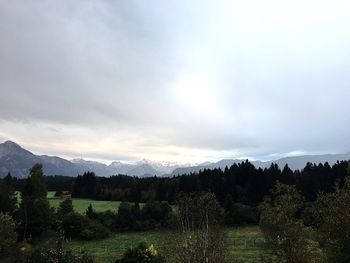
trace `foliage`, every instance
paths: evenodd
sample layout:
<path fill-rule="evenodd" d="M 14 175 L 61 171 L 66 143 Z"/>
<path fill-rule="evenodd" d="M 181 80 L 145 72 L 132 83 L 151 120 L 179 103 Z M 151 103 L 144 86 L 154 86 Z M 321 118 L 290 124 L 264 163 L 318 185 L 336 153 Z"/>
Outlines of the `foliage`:
<path fill-rule="evenodd" d="M 22 224 L 20 229 L 23 231 L 23 237 L 35 237 L 39 236 L 49 228 L 53 222 L 52 223 L 53 214 L 53 210 L 50 209 L 49 203 L 47 199 L 47 192 L 43 177 L 42 164 L 36 164 L 30 171 L 30 177 L 27 178 L 26 184 L 21 194 L 20 214 L 19 213 Z"/>
<path fill-rule="evenodd" d="M 75 212 L 71 212 L 64 217 L 62 221 L 62 227 L 64 231 L 66 237 L 73 238 L 79 237 L 80 233 L 84 230 L 84 226 L 87 224 L 87 220 L 80 214 Z"/>
<path fill-rule="evenodd" d="M 72 251 L 63 249 L 63 241 L 64 237 L 63 232 L 59 229 L 57 233 L 57 236 L 54 243 L 50 242 L 38 247 L 27 257 L 26 262 L 29 263 L 93 263 L 93 259 L 91 255 L 87 253 L 83 252 L 76 254 L 72 253 Z"/>
<path fill-rule="evenodd" d="M 7 255 L 11 252 L 13 252 L 13 248 L 15 245 L 17 239 L 17 235 L 15 231 L 16 226 L 14 221 L 12 217 L 10 215 L 6 214 L 0 213 L 0 258 L 1 258 Z"/>
<path fill-rule="evenodd" d="M 328 262 L 335 262 L 344 263 L 350 261 L 350 177 L 348 177 L 343 187 L 337 184 L 335 193 L 323 194 L 319 194 L 318 199 L 314 207 L 314 216 L 316 219 L 315 224 L 317 228 L 321 244 L 325 247 Z"/>
<path fill-rule="evenodd" d="M 97 216 L 96 212 L 94 211 L 92 205 L 90 204 L 87 209 L 85 213 L 88 218 L 91 219 L 95 219 Z"/>
<path fill-rule="evenodd" d="M 89 240 L 105 238 L 109 236 L 110 232 L 103 224 L 96 220 L 92 220 L 78 213 L 74 212 L 71 212 L 65 216 L 62 221 L 62 227 L 64 231 L 66 237 L 71 238 L 80 238 L 84 240 Z"/>
<path fill-rule="evenodd" d="M 113 231 L 117 229 L 116 226 L 116 217 L 115 213 L 114 213 L 109 210 L 108 210 L 104 212 L 95 212 L 96 220 L 102 224 L 104 226 L 111 231 Z"/>
<path fill-rule="evenodd" d="M 0 186 L 0 212 L 3 213 L 9 213 L 10 215 L 14 215 L 17 208 L 17 195 L 14 188 L 11 175 L 9 173 L 3 180 L 2 184 Z"/>
<path fill-rule="evenodd" d="M 172 209 L 170 205 L 166 202 L 160 202 L 155 201 L 151 202 L 148 202 L 140 209 L 138 202 L 133 205 L 127 202 L 122 202 L 119 207 L 117 215 L 117 225 L 118 229 L 123 230 L 141 230 L 152 229 L 158 227 L 164 227 L 168 226 L 172 217 Z"/>
<path fill-rule="evenodd" d="M 30 198 L 33 199 L 43 199 L 47 197 L 47 192 L 43 174 L 42 165 L 40 164 L 35 164 L 30 170 L 30 178 L 29 176 L 22 192 L 22 199 Z"/>
<path fill-rule="evenodd" d="M 131 210 L 131 205 L 127 202 L 122 202 L 119 207 L 117 215 L 117 220 L 119 228 L 124 229 L 128 229 L 132 226 L 133 222 L 134 222 L 133 217 Z"/>
<path fill-rule="evenodd" d="M 164 257 L 160 256 L 157 251 L 154 247 L 153 245 L 147 245 L 147 244 L 143 242 L 138 245 L 138 246 L 134 248 L 130 248 L 126 251 L 121 259 L 116 261 L 116 263 L 147 263 L 145 262 L 154 263 L 164 263 L 165 261 Z"/>
<path fill-rule="evenodd" d="M 62 220 L 64 217 L 66 215 L 72 212 L 73 212 L 73 208 L 72 201 L 70 198 L 65 198 L 60 204 L 57 210 L 58 219 Z"/>
<path fill-rule="evenodd" d="M 106 238 L 108 237 L 110 233 L 108 229 L 100 223 L 97 221 L 93 220 L 89 220 L 87 224 L 87 225 L 84 226 L 84 228 L 80 233 L 80 238 L 84 240 L 89 240 Z"/>
<path fill-rule="evenodd" d="M 88 198 L 96 196 L 98 189 L 97 179 L 94 173 L 92 172 L 85 172 L 82 176 L 78 175 L 74 183 L 74 185 L 72 191 L 72 197 L 75 197 Z"/>
<path fill-rule="evenodd" d="M 162 177 L 154 177 L 140 178 L 121 175 L 112 176 L 108 178 L 104 177 L 97 177 L 92 173 L 86 173 L 82 176 L 78 176 L 74 182 L 73 193 L 73 197 L 80 198 L 91 198 L 97 200 L 106 200 L 136 202 L 161 201 L 167 201 L 172 204 L 175 202 L 175 198 L 180 192 L 191 193 L 205 191 L 214 193 L 221 206 L 226 209 L 226 202 L 229 197 L 232 203 L 241 203 L 246 205 L 255 206 L 262 202 L 265 196 L 269 194 L 269 190 L 273 187 L 277 180 L 283 183 L 296 185 L 297 189 L 304 195 L 307 201 L 315 201 L 319 191 L 328 193 L 334 191 L 333 186 L 336 181 L 343 181 L 347 172 L 347 162 L 343 161 L 335 164 L 331 167 L 328 163 L 322 164 L 314 164 L 308 163 L 303 170 L 292 171 L 287 164 L 284 168 L 272 163 L 270 167 L 264 169 L 256 168 L 249 161 L 244 161 L 233 165 L 224 169 L 205 169 L 198 172 L 170 177 L 166 178 Z"/>
<path fill-rule="evenodd" d="M 184 262 L 188 263 L 193 262 L 205 262 L 209 263 L 214 262 L 224 262 L 226 259 L 226 242 L 225 231 L 221 228 L 222 220 L 222 215 L 221 208 L 215 197 L 215 195 L 211 193 L 201 193 L 193 196 L 191 195 L 182 195 L 177 198 L 178 211 L 179 235 L 175 242 L 174 247 L 173 256 L 177 262 Z"/>
<path fill-rule="evenodd" d="M 260 218 L 260 226 L 266 238 L 274 248 L 276 248 L 277 252 L 282 251 L 285 261 L 289 263 L 296 263 L 313 262 L 315 256 L 312 252 L 309 245 L 309 229 L 305 227 L 302 220 L 298 216 L 300 213 L 304 203 L 304 199 L 294 186 L 286 185 L 277 182 L 274 188 L 273 188 L 271 197 L 265 199 L 265 200 L 260 206 L 261 213 Z M 318 258 L 319 262 L 322 258 Z"/>
<path fill-rule="evenodd" d="M 167 226 L 170 218 L 172 214 L 172 209 L 168 202 L 147 202 L 143 207 L 141 211 L 141 218 L 144 220 L 148 220 L 154 224 L 152 225 L 156 225 L 159 224 L 159 226 L 163 226 L 163 227 Z M 137 208 L 135 208 L 137 214 Z M 134 215 L 136 218 L 135 214 Z"/>
<path fill-rule="evenodd" d="M 225 223 L 232 226 L 239 225 L 255 225 L 259 223 L 259 212 L 257 207 L 245 205 L 246 204 L 236 203 L 229 203 L 225 208 Z"/>

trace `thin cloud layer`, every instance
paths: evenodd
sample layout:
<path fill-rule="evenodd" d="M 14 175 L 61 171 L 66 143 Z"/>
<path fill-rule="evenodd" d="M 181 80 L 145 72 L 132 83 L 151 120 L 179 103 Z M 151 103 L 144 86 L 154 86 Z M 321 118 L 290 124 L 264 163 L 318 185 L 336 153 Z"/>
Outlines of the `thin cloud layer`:
<path fill-rule="evenodd" d="M 171 3 L 164 1 L 124 1 L 120 2 L 102 1 L 9 1 L 0 3 L 0 138 L 14 140 L 37 153 L 55 154 L 68 157 L 82 157 L 105 160 L 135 160 L 143 158 L 185 162 L 197 162 L 227 158 L 248 157 L 266 159 L 296 153 L 337 153 L 349 151 L 348 135 L 350 131 L 346 116 L 350 113 L 350 74 L 350 3 L 340 1 L 243 1 L 178 1 Z"/>

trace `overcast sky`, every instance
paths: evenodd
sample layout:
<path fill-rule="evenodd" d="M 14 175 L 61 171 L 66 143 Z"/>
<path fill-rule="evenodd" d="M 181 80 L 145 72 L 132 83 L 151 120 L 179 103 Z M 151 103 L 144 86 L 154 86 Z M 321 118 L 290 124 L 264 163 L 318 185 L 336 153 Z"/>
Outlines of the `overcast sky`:
<path fill-rule="evenodd" d="M 38 1 L 0 0 L 0 142 L 9 139 L 36 153 L 110 161 L 115 160 L 135 161 L 142 158 L 183 162 L 198 162 L 241 157 L 268 160 L 287 155 L 350 152 L 350 1 L 338 0 L 307 0 L 187 1 L 135 1 L 131 0 L 117 1 Z"/>

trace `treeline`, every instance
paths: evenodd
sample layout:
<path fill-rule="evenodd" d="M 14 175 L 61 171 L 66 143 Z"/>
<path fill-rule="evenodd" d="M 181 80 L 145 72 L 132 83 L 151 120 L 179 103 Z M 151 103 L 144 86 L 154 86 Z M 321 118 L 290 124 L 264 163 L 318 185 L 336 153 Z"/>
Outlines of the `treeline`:
<path fill-rule="evenodd" d="M 227 203 L 240 203 L 252 206 L 258 205 L 269 192 L 271 188 L 275 185 L 276 181 L 290 185 L 295 185 L 297 189 L 301 192 L 307 201 L 314 201 L 319 191 L 326 193 L 334 191 L 334 186 L 336 182 L 342 183 L 347 173 L 348 166 L 348 162 L 344 161 L 338 162 L 331 167 L 328 163 L 322 164 L 317 164 L 307 163 L 304 169 L 292 171 L 287 165 L 281 169 L 275 163 L 266 169 L 257 168 L 248 161 L 247 161 L 222 169 L 204 170 L 199 172 L 171 177 L 156 177 L 140 178 L 121 175 L 107 177 L 97 177 L 91 172 L 86 172 L 84 175 L 76 177 L 71 189 L 73 197 L 88 198 L 99 200 L 111 200 L 135 202 L 160 201 L 167 201 L 173 204 L 178 193 L 212 192 L 223 207 Z"/>
<path fill-rule="evenodd" d="M 133 202 L 162 201 L 167 201 L 173 204 L 178 193 L 191 193 L 205 191 L 214 193 L 221 205 L 224 205 L 226 201 L 255 206 L 260 203 L 277 181 L 290 185 L 295 185 L 297 189 L 303 194 L 307 201 L 312 201 L 316 200 L 318 192 L 328 193 L 334 191 L 334 186 L 337 182 L 342 183 L 347 173 L 348 162 L 344 161 L 338 162 L 331 166 L 327 163 L 323 164 L 317 164 L 307 163 L 304 169 L 292 171 L 287 165 L 282 168 L 275 164 L 265 169 L 257 168 L 248 161 L 247 161 L 222 169 L 203 170 L 198 173 L 193 173 L 169 177 L 148 177 L 144 178 L 121 175 L 117 175 L 109 177 L 96 177 L 93 172 L 87 172 L 76 177 L 58 176 L 45 176 L 44 179 L 48 191 L 71 191 L 73 197 L 88 198 L 99 200 L 126 201 Z M 22 191 L 27 179 L 21 179 L 13 178 L 12 181 L 17 191 Z"/>

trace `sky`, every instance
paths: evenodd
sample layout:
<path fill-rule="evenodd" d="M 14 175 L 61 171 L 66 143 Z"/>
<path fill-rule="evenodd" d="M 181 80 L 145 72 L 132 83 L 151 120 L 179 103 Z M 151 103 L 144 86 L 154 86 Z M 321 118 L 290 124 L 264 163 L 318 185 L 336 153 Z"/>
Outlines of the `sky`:
<path fill-rule="evenodd" d="M 268 160 L 291 155 L 350 152 L 350 15 L 350 1 L 338 0 L 282 0 L 213 1 L 209 0 L 145 1 L 141 0 L 113 1 L 77 0 L 47 1 L 35 0 L 23 1 L 1 0 L 0 5 L 0 141 L 12 140 L 35 153 L 55 155 L 70 158 L 84 158 L 109 162 L 114 160 L 135 161 L 144 158 L 152 160 L 191 163 L 219 160 L 225 158 L 244 158 Z"/>

